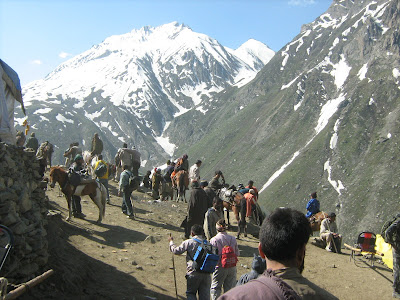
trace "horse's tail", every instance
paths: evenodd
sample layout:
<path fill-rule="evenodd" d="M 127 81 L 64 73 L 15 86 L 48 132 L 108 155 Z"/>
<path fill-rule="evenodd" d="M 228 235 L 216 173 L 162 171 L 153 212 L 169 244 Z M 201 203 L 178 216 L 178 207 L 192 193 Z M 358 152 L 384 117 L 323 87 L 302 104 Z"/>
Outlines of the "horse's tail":
<path fill-rule="evenodd" d="M 105 216 L 105 212 L 107 196 L 107 191 L 104 185 L 100 183 L 99 182 L 101 194 L 102 211 L 101 211 L 103 219 Z"/>
<path fill-rule="evenodd" d="M 178 180 L 178 184 L 179 184 L 178 188 L 181 193 L 184 192 L 185 182 L 185 172 L 182 172 L 182 170 L 179 174 Z"/>

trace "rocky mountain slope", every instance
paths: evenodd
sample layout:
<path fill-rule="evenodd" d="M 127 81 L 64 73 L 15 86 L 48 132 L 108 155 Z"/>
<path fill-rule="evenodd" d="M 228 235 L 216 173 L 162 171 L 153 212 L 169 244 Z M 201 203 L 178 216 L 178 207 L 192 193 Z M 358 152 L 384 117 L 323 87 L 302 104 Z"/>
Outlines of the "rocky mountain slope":
<path fill-rule="evenodd" d="M 224 47 L 217 41 L 203 34 L 193 32 L 188 26 L 174 22 L 156 28 L 145 27 L 123 35 L 107 37 L 103 42 L 62 64 L 42 80 L 35 81 L 23 87 L 23 97 L 30 123 L 40 138 L 49 140 L 56 145 L 55 161 L 61 163 L 63 151 L 74 141 L 81 142 L 87 149 L 94 133 L 98 132 L 105 143 L 106 157 L 110 160 L 124 141 L 131 145 L 135 144 L 142 153 L 142 157 L 145 161 L 160 161 L 171 156 L 178 141 L 169 141 L 163 133 L 173 119 L 192 109 L 205 113 L 203 104 L 210 100 L 213 95 L 231 86 L 242 86 L 254 78 L 257 73 L 275 53 L 261 42 L 249 40 L 236 50 Z"/>
<path fill-rule="evenodd" d="M 340 228 L 348 241 L 353 242 L 359 232 L 367 230 L 379 231 L 384 221 L 399 210 L 399 147 L 400 51 L 399 25 L 400 1 L 357 1 L 335 0 L 327 11 L 313 22 L 303 26 L 299 35 L 279 51 L 250 83 L 239 89 L 232 87 L 217 95 L 208 114 L 201 116 L 196 113 L 176 119 L 167 130 L 171 139 L 183 140 L 176 153 L 183 153 L 190 146 L 189 159 L 204 158 L 202 175 L 209 180 L 215 169 L 222 169 L 229 183 L 245 183 L 252 178 L 261 191 L 260 200 L 267 212 L 278 206 L 292 206 L 304 211 L 310 193 L 317 190 L 323 211 L 336 211 Z"/>

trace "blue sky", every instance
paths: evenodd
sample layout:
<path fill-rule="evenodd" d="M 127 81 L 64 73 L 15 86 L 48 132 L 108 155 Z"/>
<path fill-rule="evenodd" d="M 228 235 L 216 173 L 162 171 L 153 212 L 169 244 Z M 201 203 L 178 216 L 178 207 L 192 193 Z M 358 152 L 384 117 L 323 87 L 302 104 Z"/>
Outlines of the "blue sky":
<path fill-rule="evenodd" d="M 60 64 L 70 58 L 87 50 L 94 45 L 101 43 L 107 36 L 123 34 L 147 25 L 154 27 L 175 21 L 186 24 L 196 32 L 203 33 L 218 40 L 222 45 L 235 49 L 251 38 L 261 41 L 277 52 L 300 32 L 301 25 L 311 22 L 328 9 L 332 1 L 328 0 L 129 0 L 23 0 L 0 0 L 0 58 L 18 72 L 22 85 L 34 80 L 43 78 Z"/>

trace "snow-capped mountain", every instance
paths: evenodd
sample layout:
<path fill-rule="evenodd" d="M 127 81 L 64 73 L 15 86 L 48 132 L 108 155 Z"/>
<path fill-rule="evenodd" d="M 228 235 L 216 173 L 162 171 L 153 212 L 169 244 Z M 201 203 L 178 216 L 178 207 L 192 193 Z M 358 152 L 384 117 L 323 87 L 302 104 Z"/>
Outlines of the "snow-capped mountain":
<path fill-rule="evenodd" d="M 274 52 L 265 45 L 254 40 L 247 41 L 237 50 L 227 49 L 216 40 L 203 34 L 194 32 L 187 26 L 176 22 L 157 27 L 144 27 L 126 34 L 108 37 L 101 43 L 60 65 L 44 79 L 33 82 L 23 87 L 23 99 L 28 112 L 28 121 L 38 132 L 38 136 L 47 136 L 47 140 L 53 141 L 60 149 L 55 155 L 58 162 L 62 157 L 61 153 L 72 141 L 89 142 L 94 133 L 98 131 L 109 147 L 109 159 L 123 141 L 137 145 L 142 151 L 146 160 L 167 153 L 172 156 L 175 141 L 168 141 L 168 136 L 161 136 L 168 125 L 175 118 L 194 108 L 201 109 L 202 102 L 211 98 L 217 93 L 231 86 L 242 86 L 254 78 L 257 73 L 273 56 Z M 59 139 L 58 131 L 64 138 Z"/>

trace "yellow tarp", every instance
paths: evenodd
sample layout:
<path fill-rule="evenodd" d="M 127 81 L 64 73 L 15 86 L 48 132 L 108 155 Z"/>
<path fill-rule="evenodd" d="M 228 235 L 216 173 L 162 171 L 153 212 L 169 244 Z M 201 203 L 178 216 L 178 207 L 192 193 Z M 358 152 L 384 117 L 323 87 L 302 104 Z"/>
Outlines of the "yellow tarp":
<path fill-rule="evenodd" d="M 391 269 L 393 269 L 393 260 L 392 249 L 391 245 L 385 242 L 381 235 L 377 234 L 376 237 L 376 251 L 383 253 L 385 255 L 382 257 L 382 261 Z"/>

